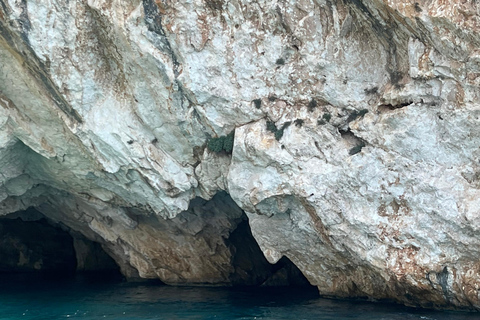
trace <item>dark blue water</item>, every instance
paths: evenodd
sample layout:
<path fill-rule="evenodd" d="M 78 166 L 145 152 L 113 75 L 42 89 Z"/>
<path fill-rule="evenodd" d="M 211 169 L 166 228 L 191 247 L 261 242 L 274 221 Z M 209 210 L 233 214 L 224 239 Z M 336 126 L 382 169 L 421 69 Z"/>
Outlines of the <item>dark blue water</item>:
<path fill-rule="evenodd" d="M 46 320 L 65 319 L 189 319 L 328 319 L 342 320 L 344 319 L 393 320 L 424 319 L 429 320 L 455 320 L 480 319 L 480 314 L 426 311 L 391 305 L 360 302 L 351 302 L 321 299 L 312 291 L 295 291 L 282 289 L 272 290 L 247 290 L 219 288 L 199 288 L 183 287 L 179 288 L 155 285 L 136 284 L 114 281 L 106 281 L 102 278 L 93 279 L 84 277 L 66 280 L 38 279 L 23 276 L 0 276 L 0 319 Z"/>

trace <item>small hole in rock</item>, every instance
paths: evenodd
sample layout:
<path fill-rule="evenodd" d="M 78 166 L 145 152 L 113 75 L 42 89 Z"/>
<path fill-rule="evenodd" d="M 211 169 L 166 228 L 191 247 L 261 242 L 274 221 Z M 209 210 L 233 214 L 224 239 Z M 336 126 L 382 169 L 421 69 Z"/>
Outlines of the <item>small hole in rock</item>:
<path fill-rule="evenodd" d="M 369 95 L 376 94 L 378 91 L 378 87 L 371 87 L 373 88 L 365 89 L 364 90 L 365 94 Z"/>
<path fill-rule="evenodd" d="M 308 104 L 307 108 L 309 112 L 313 112 L 314 110 L 317 106 L 317 102 L 316 100 L 312 98 Z"/>
<path fill-rule="evenodd" d="M 262 102 L 261 99 L 254 99 L 253 101 L 255 108 L 260 109 L 261 107 Z"/>
<path fill-rule="evenodd" d="M 302 127 L 304 123 L 304 120 L 301 119 L 297 119 L 294 121 L 295 125 L 295 126 L 300 127 Z"/>

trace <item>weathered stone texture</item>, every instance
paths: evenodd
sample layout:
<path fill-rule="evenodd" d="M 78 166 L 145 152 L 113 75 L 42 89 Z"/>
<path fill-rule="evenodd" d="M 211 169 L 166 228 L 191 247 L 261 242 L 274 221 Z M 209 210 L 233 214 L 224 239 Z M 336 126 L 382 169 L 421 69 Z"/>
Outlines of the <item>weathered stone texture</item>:
<path fill-rule="evenodd" d="M 479 1 L 402 0 L 231 0 L 154 1 L 150 0 L 0 1 L 0 215 L 35 207 L 48 217 L 102 244 L 128 277 L 158 278 L 169 284 L 232 284 L 234 251 L 227 240 L 247 214 L 252 232 L 269 263 L 288 257 L 323 295 L 390 299 L 410 305 L 480 309 L 480 25 Z M 226 135 L 235 129 L 235 141 L 232 154 L 211 152 L 205 147 L 209 138 Z"/>

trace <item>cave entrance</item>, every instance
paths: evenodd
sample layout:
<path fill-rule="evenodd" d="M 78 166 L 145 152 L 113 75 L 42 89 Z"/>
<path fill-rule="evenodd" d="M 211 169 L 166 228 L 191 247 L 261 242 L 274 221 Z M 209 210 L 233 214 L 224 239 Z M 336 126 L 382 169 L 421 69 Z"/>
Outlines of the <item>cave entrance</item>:
<path fill-rule="evenodd" d="M 103 250 L 100 244 L 86 239 L 83 235 L 73 232 L 67 228 L 49 221 L 43 214 L 32 208 L 0 217 L 0 273 L 31 273 L 52 274 L 56 276 L 72 276 L 79 273 L 107 273 L 111 275 L 120 275 L 119 268 L 112 258 Z"/>
<path fill-rule="evenodd" d="M 181 266 L 176 274 L 183 281 L 169 281 L 173 285 L 194 285 L 211 284 L 238 287 L 275 287 L 286 286 L 313 287 L 298 268 L 286 256 L 273 265 L 268 262 L 252 233 L 247 215 L 236 203 L 226 191 L 219 191 L 209 201 L 199 197 L 192 199 L 188 209 L 169 220 L 160 220 L 145 216 L 137 215 L 138 224 L 147 224 L 163 232 L 156 233 L 165 237 L 169 243 L 176 245 L 173 249 L 161 249 L 166 252 L 174 251 L 178 252 L 177 256 L 189 257 L 178 264 L 175 259 L 166 259 L 157 264 L 157 268 L 172 270 Z M 196 270 L 192 277 L 190 270 Z M 190 243 L 187 247 L 184 243 Z M 196 281 L 188 281 L 192 278 Z"/>
<path fill-rule="evenodd" d="M 267 261 L 262 252 L 251 231 L 247 216 L 243 212 L 243 220 L 230 235 L 228 239 L 233 255 L 232 264 L 235 270 L 231 277 L 232 284 L 235 286 L 250 286 L 273 287 L 296 287 L 311 288 L 316 291 L 316 287 L 311 285 L 304 275 L 293 262 L 284 256 L 275 264 L 271 264 Z"/>

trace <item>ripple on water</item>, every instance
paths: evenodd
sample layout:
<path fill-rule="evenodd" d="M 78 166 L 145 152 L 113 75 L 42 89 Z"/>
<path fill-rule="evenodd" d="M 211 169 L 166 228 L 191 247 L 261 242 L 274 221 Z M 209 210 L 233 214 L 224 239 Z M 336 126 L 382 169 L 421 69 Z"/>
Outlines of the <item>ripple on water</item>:
<path fill-rule="evenodd" d="M 430 311 L 407 308 L 395 305 L 321 299 L 312 291 L 285 289 L 258 289 L 253 290 L 222 288 L 173 287 L 100 280 L 87 277 L 77 277 L 73 279 L 63 279 L 42 278 L 22 275 L 10 276 L 2 275 L 0 279 L 0 319 L 25 320 L 85 319 L 89 320 L 104 319 L 134 319 L 151 320 L 166 319 L 170 320 L 209 319 L 273 319 L 277 320 L 288 319 L 327 319 L 344 320 L 348 319 L 365 320 L 411 320 L 415 319 L 434 320 L 462 320 L 479 319 L 479 314 Z"/>

